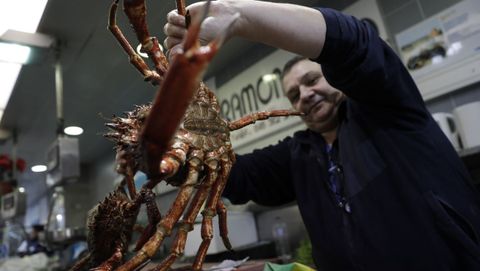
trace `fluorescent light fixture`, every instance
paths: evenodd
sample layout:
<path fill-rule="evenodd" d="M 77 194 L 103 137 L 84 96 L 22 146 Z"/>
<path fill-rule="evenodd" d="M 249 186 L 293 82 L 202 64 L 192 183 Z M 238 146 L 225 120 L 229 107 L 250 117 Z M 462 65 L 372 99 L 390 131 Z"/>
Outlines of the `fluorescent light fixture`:
<path fill-rule="evenodd" d="M 35 32 L 38 26 L 48 0 L 37 0 L 33 1 L 29 0 L 15 0 L 13 1 L 2 1 L 2 7 L 0 10 L 0 36 L 2 36 L 9 30 L 13 30 L 31 33 Z M 2 76 L 2 80 L 0 80 L 0 110 L 3 111 L 5 109 L 21 68 L 21 65 L 16 63 L 10 63 L 5 61 L 0 61 L 0 73 Z M 29 53 L 22 52 L 27 55 L 22 57 L 29 59 Z M 4 48 L 0 49 L 0 50 L 1 55 Z"/>
<path fill-rule="evenodd" d="M 13 29 L 26 32 L 34 33 L 36 31 L 39 22 L 41 18 L 47 2 L 47 0 L 37 0 L 33 1 L 29 0 L 17 0 L 13 1 L 2 1 L 2 8 L 0 12 L 0 34 L 2 34 L 8 29 Z"/>
<path fill-rule="evenodd" d="M 75 126 L 69 126 L 64 129 L 64 133 L 68 135 L 74 136 L 81 135 L 83 133 L 83 129 L 81 127 Z"/>
<path fill-rule="evenodd" d="M 36 173 L 45 172 L 47 170 L 47 166 L 45 165 L 35 165 L 31 167 L 32 172 L 38 172 Z"/>
<path fill-rule="evenodd" d="M 4 110 L 8 102 L 10 96 L 15 84 L 18 75 L 21 68 L 21 64 L 13 63 L 0 62 L 0 73 L 2 76 L 2 80 L 0 80 L 0 110 Z"/>
<path fill-rule="evenodd" d="M 5 62 L 10 62 L 24 64 L 26 63 L 29 57 L 31 49 L 27 46 L 17 44 L 0 42 L 0 60 L 4 61 Z"/>

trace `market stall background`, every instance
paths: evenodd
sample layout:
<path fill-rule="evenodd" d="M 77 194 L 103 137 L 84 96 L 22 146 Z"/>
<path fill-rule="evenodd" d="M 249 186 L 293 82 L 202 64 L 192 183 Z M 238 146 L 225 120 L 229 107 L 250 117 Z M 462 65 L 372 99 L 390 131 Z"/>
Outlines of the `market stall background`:
<path fill-rule="evenodd" d="M 126 55 L 107 28 L 108 12 L 111 0 L 95 1 L 49 0 L 37 31 L 52 36 L 60 42 L 58 50 L 63 71 L 63 107 L 65 126 L 74 125 L 83 127 L 84 133 L 78 137 L 80 152 L 80 176 L 77 183 L 65 187 L 66 211 L 70 214 L 79 214 L 67 221 L 72 225 L 84 225 L 85 213 L 111 190 L 116 177 L 113 168 L 114 155 L 113 144 L 101 136 L 107 129 L 104 125 L 106 119 L 132 109 L 134 105 L 147 103 L 152 100 L 156 89 L 142 80 L 141 76 L 129 62 Z M 34 173 L 29 170 L 30 165 L 47 163 L 47 154 L 57 137 L 57 125 L 55 93 L 55 71 L 54 67 L 56 52 L 52 47 L 40 62 L 23 67 L 0 124 L 2 130 L 17 134 L 16 155 L 26 161 L 27 168 L 19 177 L 19 185 L 24 186 L 28 194 L 28 215 L 26 225 L 45 222 L 46 206 L 53 192 L 52 188 L 45 185 L 45 173 Z M 271 48 L 236 38 L 224 45 L 212 62 L 205 76 L 206 80 L 221 88 L 229 85 L 229 80 L 275 51 Z M 423 0 L 397 1 L 393 0 L 371 0 L 379 6 L 388 34 L 387 41 L 395 48 L 395 35 L 453 5 L 463 1 L 457 0 L 428 1 Z M 475 83 L 428 101 L 427 106 L 431 112 L 451 112 L 456 106 L 480 99 L 480 85 Z M 162 31 L 167 12 L 175 8 L 174 1 L 153 1 L 147 1 L 149 27 L 152 35 L 163 41 L 164 35 Z M 301 230 L 301 220 L 296 210 L 290 206 L 287 211 L 277 210 L 266 212 L 262 209 L 255 209 L 257 225 L 270 225 L 276 216 L 289 218 L 289 226 L 293 233 Z M 305 0 L 288 2 L 309 6 L 324 6 L 342 10 L 350 5 L 364 0 L 328 0 L 322 1 Z M 132 44 L 136 45 L 135 38 L 120 8 L 117 15 L 118 24 Z M 12 154 L 13 136 L 3 136 L 0 132 L 0 154 Z M 261 240 L 271 235 L 270 227 L 259 227 L 258 233 Z M 162 208 L 168 208 L 168 204 L 161 204 Z M 165 195 L 165 201 L 172 195 Z"/>

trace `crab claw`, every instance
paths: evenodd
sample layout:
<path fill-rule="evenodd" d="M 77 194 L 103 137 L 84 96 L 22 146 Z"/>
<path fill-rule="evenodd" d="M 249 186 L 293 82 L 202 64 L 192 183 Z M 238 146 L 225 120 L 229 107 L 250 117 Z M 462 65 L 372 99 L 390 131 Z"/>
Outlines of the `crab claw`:
<path fill-rule="evenodd" d="M 210 61 L 214 56 L 225 39 L 226 33 L 222 35 L 205 46 L 200 46 L 198 39 L 201 24 L 208 14 L 208 9 L 210 5 L 210 0 L 205 5 L 204 15 L 198 20 L 192 22 L 182 43 L 182 49 L 174 56 L 169 69 L 163 82 L 155 98 L 150 112 L 142 131 L 142 137 L 147 164 L 147 173 L 152 179 L 156 176 L 160 176 L 159 167 L 162 155 L 168 147 L 172 138 L 181 122 L 192 97 L 195 93 L 199 86 L 200 81 Z"/>

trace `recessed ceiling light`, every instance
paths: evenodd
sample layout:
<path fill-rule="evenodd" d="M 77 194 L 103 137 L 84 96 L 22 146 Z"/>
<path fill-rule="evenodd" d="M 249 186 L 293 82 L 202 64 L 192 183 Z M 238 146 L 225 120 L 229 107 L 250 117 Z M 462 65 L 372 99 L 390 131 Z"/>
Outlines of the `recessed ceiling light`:
<path fill-rule="evenodd" d="M 20 193 L 24 193 L 25 192 L 25 188 L 23 187 L 19 187 L 18 190 Z"/>
<path fill-rule="evenodd" d="M 276 74 L 266 74 L 262 76 L 262 80 L 266 82 L 269 82 L 274 80 L 278 77 L 277 76 Z"/>
<path fill-rule="evenodd" d="M 32 172 L 45 172 L 47 170 L 47 166 L 45 165 L 35 165 L 31 167 Z"/>
<path fill-rule="evenodd" d="M 64 129 L 64 133 L 68 135 L 74 136 L 81 135 L 83 133 L 83 129 L 81 127 L 75 126 L 69 126 Z"/>

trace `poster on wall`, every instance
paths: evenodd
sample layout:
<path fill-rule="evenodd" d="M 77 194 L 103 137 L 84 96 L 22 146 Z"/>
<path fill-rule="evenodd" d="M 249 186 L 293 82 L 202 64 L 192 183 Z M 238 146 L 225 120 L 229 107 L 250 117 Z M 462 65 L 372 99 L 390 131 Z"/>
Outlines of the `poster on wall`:
<path fill-rule="evenodd" d="M 287 61 L 294 57 L 294 54 L 281 50 L 277 50 L 243 71 L 231 80 L 219 87 L 216 92 L 220 107 L 222 116 L 230 121 L 237 120 L 246 115 L 260 111 L 267 111 L 277 109 L 292 109 L 290 102 L 285 96 L 283 90 L 280 77 L 283 66 Z M 291 128 L 302 123 L 300 117 L 277 117 L 262 121 L 258 121 L 254 124 L 232 132 L 231 137 L 232 144 L 234 148 L 238 148 L 270 135 L 279 131 Z"/>
<path fill-rule="evenodd" d="M 400 54 L 405 65 L 417 82 L 422 93 L 428 97 L 442 94 L 462 86 L 462 81 L 470 83 L 480 80 L 480 77 L 475 74 L 475 70 L 480 60 L 480 6 L 477 0 L 465 0 L 397 34 L 395 38 Z M 427 80 L 437 78 L 442 77 L 443 84 L 432 84 Z"/>

